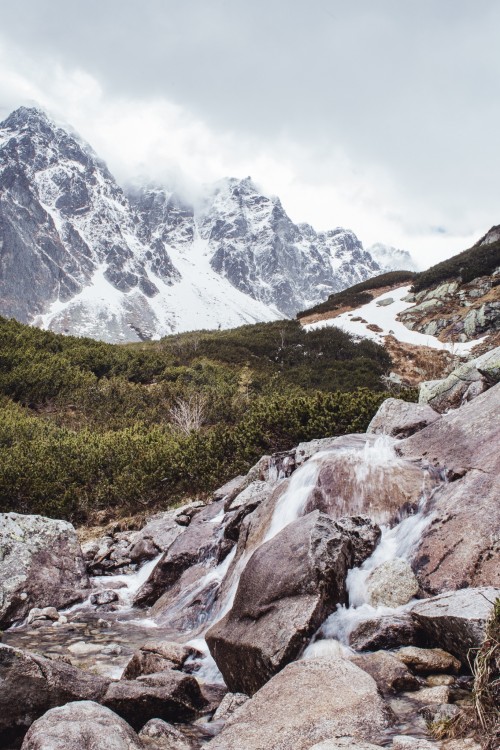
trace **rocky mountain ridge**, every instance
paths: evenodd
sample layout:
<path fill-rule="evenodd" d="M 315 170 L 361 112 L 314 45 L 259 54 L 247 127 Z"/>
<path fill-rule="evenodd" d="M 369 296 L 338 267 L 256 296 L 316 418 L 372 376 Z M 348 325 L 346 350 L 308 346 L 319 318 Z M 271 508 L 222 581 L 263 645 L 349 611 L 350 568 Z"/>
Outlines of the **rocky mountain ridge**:
<path fill-rule="evenodd" d="M 153 338 L 177 331 L 223 327 L 287 317 L 336 291 L 378 273 L 381 268 L 351 231 L 339 228 L 318 233 L 310 225 L 292 223 L 278 198 L 263 196 L 250 179 L 225 179 L 208 189 L 202 207 L 196 209 L 174 193 L 160 187 L 123 191 L 90 147 L 37 109 L 21 108 L 12 113 L 0 126 L 0 314 L 61 332 L 90 336 L 110 341 L 130 341 Z"/>

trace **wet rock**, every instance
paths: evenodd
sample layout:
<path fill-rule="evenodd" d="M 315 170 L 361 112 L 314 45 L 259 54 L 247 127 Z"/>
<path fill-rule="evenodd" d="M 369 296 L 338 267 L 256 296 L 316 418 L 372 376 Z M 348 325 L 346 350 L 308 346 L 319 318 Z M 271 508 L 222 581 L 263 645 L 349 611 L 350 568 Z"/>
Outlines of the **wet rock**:
<path fill-rule="evenodd" d="M 143 750 L 143 745 L 133 729 L 122 719 L 110 710 L 94 702 L 85 700 L 69 703 L 62 707 L 49 710 L 31 726 L 24 739 L 21 750 Z"/>
<path fill-rule="evenodd" d="M 394 608 L 406 604 L 417 594 L 419 587 L 417 580 L 408 562 L 397 558 L 387 561 L 374 569 L 369 576 L 366 583 L 367 587 L 369 602 L 373 607 L 385 606 Z"/>
<path fill-rule="evenodd" d="M 48 659 L 39 655 L 0 644 L 0 747 L 9 746 L 9 742 L 23 735 L 31 724 L 49 709 L 72 701 L 89 700 L 99 702 L 108 688 L 109 680 L 80 670 L 59 660 Z"/>
<path fill-rule="evenodd" d="M 128 556 L 133 563 L 140 564 L 146 561 L 154 559 L 160 553 L 160 549 L 157 547 L 152 538 L 144 537 L 130 547 L 127 552 Z"/>
<path fill-rule="evenodd" d="M 237 710 L 240 707 L 249 700 L 249 696 L 242 693 L 227 693 L 214 714 L 212 721 L 216 722 L 219 721 L 227 721 L 229 717 L 233 715 Z"/>
<path fill-rule="evenodd" d="M 382 651 L 368 654 L 355 654 L 351 659 L 355 664 L 373 677 L 380 691 L 384 696 L 405 691 L 418 690 L 420 687 L 420 682 L 393 654 Z"/>
<path fill-rule="evenodd" d="M 351 540 L 353 557 L 352 558 L 351 567 L 356 567 L 361 565 L 367 558 L 371 556 L 381 537 L 381 528 L 376 524 L 367 516 L 352 516 L 339 519 L 335 521 L 337 528 Z"/>
<path fill-rule="evenodd" d="M 383 434 L 398 438 L 406 438 L 438 420 L 441 416 L 426 404 L 417 404 L 393 398 L 389 398 L 384 401 L 370 423 L 367 429 L 367 434 Z"/>
<path fill-rule="evenodd" d="M 459 707 L 448 703 L 434 703 L 423 707 L 419 712 L 428 723 L 434 723 L 450 721 L 458 716 L 461 712 Z"/>
<path fill-rule="evenodd" d="M 145 676 L 136 680 L 121 680 L 110 684 L 101 702 L 121 716 L 137 730 L 152 718 L 159 718 L 167 721 L 180 722 L 192 720 L 205 704 L 198 683 L 193 677 L 174 670 Z"/>
<path fill-rule="evenodd" d="M 243 491 L 247 484 L 247 480 L 246 475 L 240 475 L 227 482 L 213 493 L 214 500 L 224 500 L 226 504 L 230 504 L 235 497 Z"/>
<path fill-rule="evenodd" d="M 118 595 L 115 590 L 106 589 L 91 595 L 90 599 L 90 603 L 95 606 L 101 606 L 109 604 L 119 599 Z"/>
<path fill-rule="evenodd" d="M 412 609 L 412 616 L 422 628 L 432 642 L 438 644 L 459 659 L 463 664 L 467 664 L 468 653 L 470 649 L 478 648 L 484 639 L 486 624 L 491 615 L 495 599 L 500 596 L 500 588 L 485 587 L 467 589 L 451 592 L 419 602 Z"/>
<path fill-rule="evenodd" d="M 227 512 L 231 510 L 239 510 L 249 504 L 256 506 L 256 503 L 262 502 L 260 501 L 269 494 L 271 488 L 270 483 L 258 480 L 249 484 L 239 493 L 229 501 L 225 500 L 224 509 Z"/>
<path fill-rule="evenodd" d="M 426 677 L 425 682 L 428 687 L 449 686 L 454 685 L 456 678 L 450 675 L 442 674 L 431 674 Z"/>
<path fill-rule="evenodd" d="M 450 692 L 450 688 L 446 686 L 438 686 L 436 687 L 426 687 L 422 688 L 417 692 L 411 694 L 412 699 L 421 704 L 444 704 L 449 702 L 451 693 Z"/>
<path fill-rule="evenodd" d="M 308 750 L 316 743 L 341 735 L 352 735 L 359 739 L 376 740 L 390 720 L 390 715 L 378 692 L 376 684 L 368 674 L 349 661 L 342 659 L 304 660 L 289 664 L 266 684 L 229 719 L 221 733 L 211 741 L 211 750 L 286 750 Z"/>
<path fill-rule="evenodd" d="M 38 620 L 45 620 L 56 621 L 60 619 L 60 615 L 55 607 L 46 607 L 42 608 L 32 608 L 29 613 L 27 619 L 27 624 L 30 624 Z"/>
<path fill-rule="evenodd" d="M 197 513 L 182 535 L 178 536 L 157 564 L 147 580 L 139 590 L 135 598 L 134 604 L 138 606 L 148 606 L 153 604 L 172 586 L 178 581 L 184 571 L 198 563 L 202 562 L 211 556 L 215 556 L 220 543 L 219 532 L 219 524 L 213 521 L 223 510 L 223 501 L 218 501 L 206 507 Z"/>
<path fill-rule="evenodd" d="M 403 613 L 396 615 L 387 615 L 379 618 L 362 621 L 352 631 L 349 636 L 349 646 L 358 651 L 372 651 L 380 649 L 391 649 L 408 645 L 421 645 L 423 635 L 423 631 L 410 614 Z"/>
<path fill-rule="evenodd" d="M 431 595 L 460 588 L 483 586 L 500 586 L 500 507 L 498 500 L 500 493 L 500 452 L 498 448 L 500 441 L 500 383 L 467 404 L 446 414 L 437 422 L 398 444 L 398 451 L 408 459 L 423 460 L 444 470 L 451 481 L 435 493 L 430 504 L 434 518 L 423 532 L 420 543 L 411 562 L 423 591 Z"/>
<path fill-rule="evenodd" d="M 174 726 L 160 719 L 155 718 L 146 723 L 139 733 L 141 740 L 145 741 L 146 747 L 149 747 L 148 740 L 154 741 L 152 747 L 156 750 L 192 750 L 192 745 L 182 733 Z"/>
<path fill-rule="evenodd" d="M 165 641 L 149 641 L 136 651 L 127 665 L 122 675 L 122 679 L 132 680 L 140 676 L 165 671 L 171 669 L 181 669 L 188 657 L 193 656 L 201 656 L 201 653 L 195 648 L 173 642 Z"/>
<path fill-rule="evenodd" d="M 310 637 L 336 605 L 346 599 L 345 579 L 353 557 L 353 547 L 349 536 L 341 532 L 333 520 L 317 510 L 287 526 L 273 538 L 254 552 L 240 578 L 233 606 L 229 613 L 209 630 L 206 636 L 207 643 L 230 691 L 252 695 L 274 674 L 298 655 Z"/>
<path fill-rule="evenodd" d="M 437 648 L 428 649 L 409 646 L 410 647 L 404 647 L 395 652 L 395 657 L 419 674 L 426 674 L 438 672 L 458 672 L 461 666 L 460 661 L 443 649 Z"/>
<path fill-rule="evenodd" d="M 317 453 L 328 450 L 337 446 L 339 442 L 339 437 L 325 437 L 327 438 L 316 439 L 311 441 L 299 443 L 295 450 L 295 461 L 296 467 L 300 466 L 307 460 Z"/>
<path fill-rule="evenodd" d="M 54 607 L 60 609 L 82 599 L 82 589 L 88 587 L 89 583 L 81 550 L 74 528 L 71 524 L 34 515 L 23 515 L 15 513 L 0 514 L 0 627 L 9 625 L 15 621 L 24 619 L 32 608 Z"/>
<path fill-rule="evenodd" d="M 378 447 L 374 445 L 378 439 L 375 435 L 354 436 L 337 439 L 335 450 L 331 450 L 321 461 L 315 485 L 305 505 L 305 513 L 317 509 L 333 518 L 356 515 L 368 515 L 377 523 L 392 523 L 399 519 L 401 514 L 417 508 L 423 491 L 429 491 L 437 484 L 437 478 L 416 464 L 395 458 L 387 458 L 391 447 L 384 446 Z M 367 460 L 366 450 L 370 453 Z"/>

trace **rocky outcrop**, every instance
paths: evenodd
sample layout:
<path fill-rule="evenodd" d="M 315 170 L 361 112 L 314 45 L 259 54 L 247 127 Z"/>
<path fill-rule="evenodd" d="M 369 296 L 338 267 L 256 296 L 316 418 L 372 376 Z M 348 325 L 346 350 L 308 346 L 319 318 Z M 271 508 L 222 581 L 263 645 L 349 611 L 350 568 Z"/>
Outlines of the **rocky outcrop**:
<path fill-rule="evenodd" d="M 469 588 L 444 594 L 418 603 L 414 605 L 411 612 L 412 616 L 433 643 L 437 644 L 451 653 L 466 666 L 469 654 L 469 650 L 478 648 L 484 640 L 486 623 L 491 616 L 495 599 L 500 597 L 500 588 L 484 587 L 480 588 Z"/>
<path fill-rule="evenodd" d="M 426 404 L 417 404 L 393 398 L 389 398 L 384 401 L 370 423 L 367 429 L 367 434 L 383 434 L 398 438 L 405 438 L 433 423 L 439 419 L 439 414 Z"/>
<path fill-rule="evenodd" d="M 240 578 L 233 606 L 229 613 L 209 630 L 206 636 L 207 643 L 230 691 L 252 695 L 274 674 L 299 654 L 309 638 L 335 606 L 346 599 L 345 579 L 354 558 L 354 545 L 351 537 L 340 529 L 334 521 L 317 510 L 287 526 L 273 538 L 256 550 L 248 562 Z"/>
<path fill-rule="evenodd" d="M 62 707 L 51 709 L 32 724 L 24 739 L 22 750 L 144 750 L 143 744 L 132 728 L 122 719 L 110 710 L 94 702 L 85 700 L 69 703 Z"/>
<path fill-rule="evenodd" d="M 469 586 L 500 585 L 500 507 L 498 503 L 500 492 L 500 454 L 498 450 L 500 439 L 500 384 L 497 384 L 471 402 L 446 414 L 438 421 L 398 444 L 398 451 L 407 458 L 419 461 L 423 460 L 442 469 L 451 481 L 434 494 L 431 505 L 432 519 L 424 531 L 412 562 L 412 566 L 423 589 L 432 595 Z"/>
<path fill-rule="evenodd" d="M 23 515 L 15 513 L 0 514 L 0 626 L 5 626 L 26 617 L 32 608 L 54 607 L 59 610 L 83 598 L 82 592 L 89 584 L 81 551 L 75 531 L 71 524 L 34 515 Z"/>
<path fill-rule="evenodd" d="M 378 692 L 376 684 L 372 677 L 352 663 L 344 659 L 304 660 L 290 664 L 266 684 L 229 719 L 221 733 L 211 743 L 211 750 L 286 750 L 309 750 L 314 744 L 333 737 L 344 736 L 376 740 L 390 722 L 390 715 Z"/>
<path fill-rule="evenodd" d="M 100 702 L 109 686 L 109 680 L 83 671 L 61 661 L 50 660 L 44 657 L 0 644 L 0 742 L 0 746 L 8 746 L 8 742 L 23 736 L 32 723 L 50 709 L 74 701 L 88 700 Z"/>
<path fill-rule="evenodd" d="M 419 401 L 421 406 L 429 405 L 433 410 L 442 413 L 450 409 L 454 409 L 472 399 L 500 381 L 500 346 L 480 356 L 462 364 L 443 380 L 429 381 L 420 384 Z"/>

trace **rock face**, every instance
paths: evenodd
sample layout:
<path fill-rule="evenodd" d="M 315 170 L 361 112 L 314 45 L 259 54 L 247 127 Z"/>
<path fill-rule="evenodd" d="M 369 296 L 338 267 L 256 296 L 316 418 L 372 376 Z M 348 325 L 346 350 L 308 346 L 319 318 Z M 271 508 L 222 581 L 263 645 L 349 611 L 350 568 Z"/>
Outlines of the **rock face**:
<path fill-rule="evenodd" d="M 443 380 L 425 382 L 420 385 L 419 402 L 421 406 L 429 405 L 436 411 L 441 413 L 457 407 L 466 402 L 471 400 L 500 381 L 500 346 L 474 359 L 469 361 L 456 368 L 448 377 Z"/>
<path fill-rule="evenodd" d="M 393 398 L 389 398 L 384 401 L 370 423 L 367 429 L 367 434 L 383 434 L 398 438 L 406 438 L 438 420 L 439 416 L 428 404 L 417 404 Z"/>
<path fill-rule="evenodd" d="M 26 735 L 21 750 L 143 750 L 143 745 L 133 729 L 122 719 L 110 710 L 91 701 L 77 701 L 58 708 L 51 709 L 33 724 Z"/>
<path fill-rule="evenodd" d="M 71 524 L 38 516 L 8 513 L 0 515 L 0 626 L 6 626 L 17 620 L 25 618 L 33 607 L 54 607 L 58 609 L 68 606 L 82 598 L 81 590 L 89 585 L 82 554 L 74 528 Z"/>
<path fill-rule="evenodd" d="M 433 519 L 424 531 L 412 565 L 421 586 L 429 594 L 434 595 L 448 590 L 479 586 L 500 586 L 500 507 L 498 501 L 500 494 L 500 453 L 497 448 L 500 443 L 500 383 L 470 402 L 446 414 L 438 421 L 398 444 L 398 451 L 408 459 L 424 460 L 446 472 L 451 481 L 436 492 L 432 500 Z"/>
<path fill-rule="evenodd" d="M 0 644 L 0 682 L 2 686 L 0 693 L 0 746 L 24 734 L 30 725 L 49 709 L 69 702 L 82 700 L 101 701 L 109 685 L 109 680 L 84 672 L 61 661 L 53 661 L 38 655 L 16 649 Z"/>
<path fill-rule="evenodd" d="M 376 684 L 369 675 L 349 661 L 343 659 L 321 660 L 304 660 L 290 664 L 266 684 L 229 719 L 221 733 L 211 743 L 211 750 L 291 750 L 309 750 L 314 744 L 336 736 L 352 736 L 359 739 L 376 739 L 389 722 L 389 714 L 378 692 Z"/>
<path fill-rule="evenodd" d="M 252 695 L 274 674 L 299 654 L 307 640 L 336 605 L 346 599 L 345 579 L 354 557 L 353 544 L 349 535 L 342 532 L 333 520 L 318 511 L 314 512 L 292 523 L 254 552 L 240 578 L 233 606 L 229 613 L 209 630 L 206 637 L 207 643 L 230 691 Z"/>
<path fill-rule="evenodd" d="M 432 641 L 448 651 L 459 659 L 463 664 L 467 664 L 468 653 L 470 649 L 478 648 L 484 639 L 485 627 L 487 621 L 491 615 L 495 599 L 500 597 L 500 588 L 484 587 L 482 588 L 469 588 L 444 594 L 415 604 L 412 609 L 412 616 Z"/>

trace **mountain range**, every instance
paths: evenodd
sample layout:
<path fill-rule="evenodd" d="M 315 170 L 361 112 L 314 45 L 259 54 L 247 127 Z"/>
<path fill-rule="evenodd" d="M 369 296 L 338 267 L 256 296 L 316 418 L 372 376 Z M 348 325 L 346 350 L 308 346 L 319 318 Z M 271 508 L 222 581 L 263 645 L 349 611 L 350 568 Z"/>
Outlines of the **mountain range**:
<path fill-rule="evenodd" d="M 293 224 L 278 198 L 264 196 L 250 179 L 226 178 L 208 187 L 196 207 L 162 185 L 121 188 L 102 161 L 79 136 L 60 126 L 38 109 L 21 107 L 0 124 L 0 314 L 59 332 L 88 336 L 107 341 L 140 341 L 187 330 L 222 328 L 289 317 L 339 291 L 389 268 L 413 266 L 408 253 L 377 244 L 369 253 L 352 231 L 340 228 L 318 233 L 308 224 Z"/>

